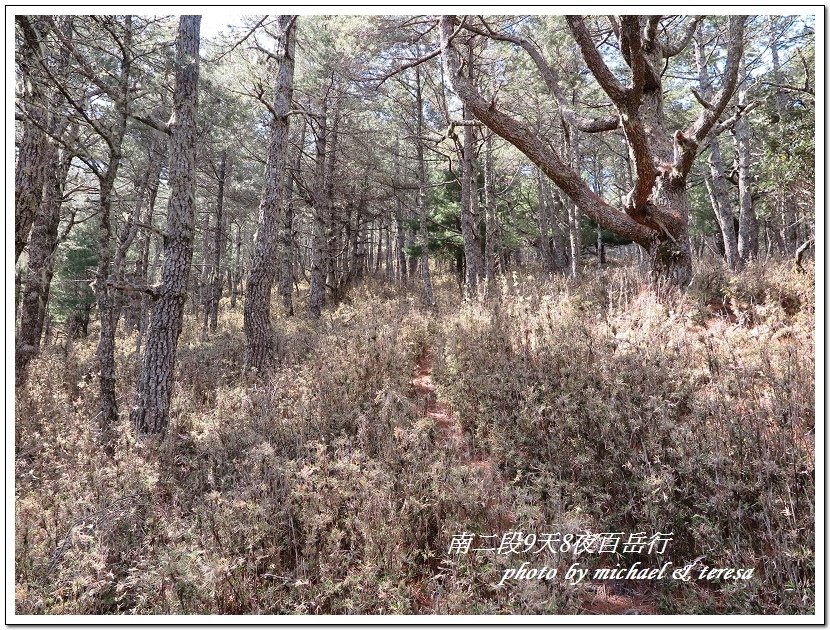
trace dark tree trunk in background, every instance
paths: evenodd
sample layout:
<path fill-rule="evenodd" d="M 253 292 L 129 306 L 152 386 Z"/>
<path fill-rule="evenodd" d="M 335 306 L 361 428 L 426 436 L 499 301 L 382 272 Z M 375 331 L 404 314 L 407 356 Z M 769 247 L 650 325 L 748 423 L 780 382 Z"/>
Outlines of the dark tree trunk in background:
<path fill-rule="evenodd" d="M 488 133 L 485 142 L 485 270 L 485 275 L 488 285 L 495 279 L 497 268 L 498 234 L 499 228 L 497 210 L 497 202 L 495 194 L 495 169 L 493 151 L 493 133 Z"/>
<path fill-rule="evenodd" d="M 758 252 L 758 226 L 753 204 L 751 190 L 751 141 L 748 117 L 744 115 L 738 118 L 733 131 L 735 139 L 738 164 L 739 201 L 740 211 L 738 241 L 738 249 L 741 260 L 745 262 L 756 260 Z M 740 63 L 742 84 L 738 91 L 738 108 L 746 107 L 746 72 L 743 58 Z"/>
<path fill-rule="evenodd" d="M 270 319 L 271 291 L 278 272 L 277 261 L 281 209 L 288 204 L 286 168 L 289 134 L 289 122 L 287 114 L 291 107 L 293 88 L 296 16 L 284 15 L 279 17 L 278 65 L 274 98 L 274 111 L 276 115 L 273 119 L 266 168 L 264 188 L 259 210 L 258 225 L 246 290 L 244 310 L 244 328 L 246 339 L 245 363 L 248 368 L 263 370 L 273 361 L 273 332 Z"/>
<path fill-rule="evenodd" d="M 209 309 L 209 328 L 211 332 L 215 332 L 218 324 L 219 303 L 221 299 L 224 277 L 224 273 L 222 269 L 222 263 L 226 247 L 226 226 L 227 222 L 224 216 L 224 207 L 225 185 L 227 174 L 227 149 L 224 149 L 221 154 L 218 175 L 218 186 L 216 206 L 216 226 L 214 234 L 212 291 Z"/>
<path fill-rule="evenodd" d="M 325 164 L 327 136 L 327 105 L 324 99 L 321 115 L 318 117 L 315 144 L 316 151 L 315 160 L 315 177 L 313 199 L 313 227 L 310 278 L 308 301 L 309 314 L 315 319 L 320 319 L 325 293 L 325 286 L 328 225 L 328 204 L 325 197 Z"/>
<path fill-rule="evenodd" d="M 781 149 L 788 158 L 790 152 L 786 138 L 786 99 L 782 83 L 779 53 L 779 39 L 781 35 L 777 30 L 779 17 L 770 15 L 769 34 L 769 47 L 773 70 L 772 81 L 775 85 L 775 110 L 778 117 L 777 125 L 779 136 L 783 141 Z M 795 252 L 798 246 L 798 216 L 796 203 L 788 191 L 775 191 L 778 203 L 780 214 L 776 219 L 782 226 L 775 241 L 784 244 L 780 254 L 787 255 Z"/>
<path fill-rule="evenodd" d="M 721 233 L 724 247 L 724 254 L 729 268 L 734 271 L 740 266 L 740 259 L 738 251 L 738 242 L 733 214 L 728 192 L 719 139 L 715 134 L 709 137 L 710 154 L 708 159 L 709 171 L 708 175 L 704 170 L 704 180 Z M 701 93 L 708 102 L 712 99 L 713 93 L 706 63 L 706 58 L 701 37 L 695 37 L 695 51 L 699 74 Z"/>
<path fill-rule="evenodd" d="M 116 178 L 123 156 L 122 146 L 129 114 L 129 95 L 131 72 L 131 60 L 130 53 L 132 33 L 132 17 L 127 15 L 125 23 L 125 35 L 122 44 L 124 53 L 117 85 L 113 97 L 116 103 L 115 118 L 108 131 L 104 132 L 109 150 L 106 170 L 97 172 L 99 183 L 99 260 L 95 281 L 95 291 L 100 323 L 100 331 L 96 354 L 99 366 L 100 403 L 101 407 L 100 418 L 102 440 L 107 450 L 112 451 L 112 429 L 118 419 L 118 411 L 116 390 L 115 339 L 116 326 L 115 307 L 116 289 L 107 284 L 111 277 L 113 254 L 112 248 L 114 237 L 111 215 Z"/>
<path fill-rule="evenodd" d="M 130 416 L 139 434 L 163 434 L 168 427 L 177 342 L 182 328 L 183 313 L 193 253 L 196 139 L 196 116 L 198 104 L 199 50 L 201 16 L 182 15 L 179 22 L 175 69 L 174 116 L 170 131 L 170 153 L 169 172 L 170 192 L 162 274 L 162 285 L 154 307 L 133 407 Z"/>
<path fill-rule="evenodd" d="M 236 306 L 243 275 L 242 266 L 242 228 L 241 223 L 237 223 L 237 229 L 234 247 L 234 262 L 232 270 L 229 271 L 231 280 L 230 299 L 230 305 L 233 310 Z"/>
<path fill-rule="evenodd" d="M 300 121 L 300 126 L 297 149 L 294 155 L 292 166 L 292 174 L 287 175 L 286 198 L 283 205 L 282 221 L 279 237 L 280 266 L 279 279 L 280 294 L 282 297 L 284 312 L 287 316 L 293 316 L 294 312 L 292 293 L 294 270 L 293 262 L 295 249 L 294 226 L 294 174 L 298 174 L 301 167 L 302 155 L 305 139 L 305 121 Z"/>
<path fill-rule="evenodd" d="M 429 263 L 429 237 L 428 228 L 429 210 L 427 196 L 427 179 L 426 166 L 422 136 L 424 132 L 424 118 L 423 85 L 419 66 L 416 71 L 415 95 L 416 121 L 416 151 L 418 188 L 417 193 L 417 210 L 419 222 L 419 262 L 423 291 L 424 300 L 428 307 L 432 308 L 436 306 Z M 415 270 L 410 269 L 410 276 Z"/>

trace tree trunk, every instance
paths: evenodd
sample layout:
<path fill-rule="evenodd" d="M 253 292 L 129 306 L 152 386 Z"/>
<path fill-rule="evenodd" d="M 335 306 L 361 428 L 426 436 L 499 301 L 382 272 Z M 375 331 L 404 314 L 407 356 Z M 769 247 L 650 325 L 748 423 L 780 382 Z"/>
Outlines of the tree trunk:
<path fill-rule="evenodd" d="M 299 131 L 298 144 L 292 166 L 292 172 L 287 175 L 286 199 L 283 205 L 282 221 L 279 239 L 279 250 L 280 262 L 279 283 L 280 293 L 282 297 L 284 312 L 287 316 L 293 316 L 294 310 L 292 296 L 292 289 L 294 272 L 293 261 L 295 247 L 294 230 L 294 203 L 293 199 L 294 189 L 294 176 L 299 173 L 305 140 L 305 122 L 300 120 L 301 127 Z"/>
<path fill-rule="evenodd" d="M 241 222 L 237 222 L 237 231 L 234 252 L 234 263 L 231 275 L 231 288 L 230 305 L 233 310 L 236 306 L 243 275 L 242 266 L 242 227 Z"/>
<path fill-rule="evenodd" d="M 734 133 L 738 163 L 739 197 L 740 214 L 738 240 L 738 249 L 741 260 L 747 262 L 756 259 L 758 251 L 758 227 L 751 194 L 751 167 L 750 134 L 748 116 L 741 116 L 735 124 Z M 741 65 L 742 84 L 738 92 L 738 108 L 746 107 L 746 72 L 743 59 Z"/>
<path fill-rule="evenodd" d="M 170 192 L 162 274 L 162 285 L 154 308 L 132 411 L 130 417 L 139 434 L 163 434 L 168 426 L 177 342 L 182 329 L 184 304 L 193 253 L 196 138 L 196 115 L 198 103 L 199 49 L 201 16 L 182 15 L 179 22 L 175 70 L 174 113 L 170 133 L 170 155 L 169 172 Z"/>
<path fill-rule="evenodd" d="M 289 124 L 287 114 L 291 107 L 293 88 L 296 16 L 282 15 L 279 19 L 278 66 L 274 98 L 274 111 L 276 115 L 273 120 L 266 167 L 265 182 L 259 210 L 259 217 L 251 266 L 248 277 L 244 309 L 244 328 L 246 339 L 245 363 L 248 368 L 263 370 L 273 361 L 273 332 L 270 320 L 271 290 L 277 274 L 278 234 L 281 210 L 288 202 L 285 176 L 289 134 Z"/>
<path fill-rule="evenodd" d="M 497 245 L 499 226 L 498 227 L 497 201 L 495 195 L 495 172 L 493 150 L 493 134 L 488 132 L 485 143 L 485 206 L 486 210 L 485 223 L 485 266 L 486 278 L 488 285 L 494 281 L 497 268 Z"/>
<path fill-rule="evenodd" d="M 730 270 L 737 270 L 741 263 L 738 251 L 738 241 L 735 229 L 735 223 L 728 192 L 725 183 L 725 174 L 718 136 L 712 134 L 709 139 L 710 153 L 708 160 L 710 174 L 704 174 L 705 183 L 722 236 L 725 257 Z M 701 92 L 705 99 L 712 100 L 713 94 L 701 38 L 695 38 L 695 54 L 698 67 Z"/>
<path fill-rule="evenodd" d="M 785 156 L 789 157 L 790 152 L 786 140 L 786 100 L 783 88 L 781 86 L 783 82 L 781 75 L 779 53 L 779 41 L 780 34 L 776 32 L 778 18 L 770 16 L 770 34 L 769 38 L 770 54 L 773 68 L 772 79 L 775 84 L 775 110 L 778 117 L 777 125 L 779 138 L 783 140 L 782 145 Z M 798 223 L 797 212 L 797 207 L 791 195 L 786 191 L 776 191 L 779 198 L 780 220 L 782 227 L 779 241 L 783 241 L 785 250 L 780 253 L 787 255 L 795 251 L 798 246 L 798 238 L 797 227 Z"/>
<path fill-rule="evenodd" d="M 428 226 L 429 212 L 427 196 L 427 176 L 423 142 L 422 137 L 424 133 L 424 117 L 423 86 L 421 76 L 421 68 L 417 65 L 415 74 L 416 142 L 417 179 L 418 184 L 417 197 L 417 210 L 419 222 L 419 263 L 425 304 L 432 310 L 436 307 L 429 264 L 429 237 Z"/>
<path fill-rule="evenodd" d="M 25 381 L 26 372 L 29 362 L 37 355 L 47 309 L 50 285 L 54 269 L 54 255 L 57 243 L 64 186 L 73 156 L 66 152 L 59 158 L 57 147 L 53 142 L 49 142 L 46 148 L 52 168 L 47 169 L 45 191 L 42 210 L 37 213 L 31 231 L 28 260 L 20 307 L 20 326 L 16 341 L 16 381 L 18 385 Z"/>
<path fill-rule="evenodd" d="M 316 153 L 315 158 L 315 177 L 313 199 L 313 228 L 309 294 L 309 313 L 312 318 L 319 319 L 324 301 L 328 226 L 328 218 L 329 212 L 325 194 L 325 164 L 327 136 L 327 104 L 324 98 L 322 105 L 322 110 L 317 122 L 318 126 L 315 142 Z"/>
<path fill-rule="evenodd" d="M 113 255 L 112 246 L 113 237 L 111 221 L 112 199 L 117 174 L 123 154 L 122 147 L 129 111 L 129 97 L 131 66 L 130 50 L 132 31 L 132 17 L 127 15 L 124 46 L 125 54 L 121 61 L 121 70 L 118 78 L 116 117 L 105 138 L 109 149 L 106 170 L 99 172 L 99 221 L 99 262 L 96 273 L 95 290 L 100 323 L 99 339 L 96 351 L 99 366 L 100 414 L 101 435 L 106 451 L 112 452 L 112 430 L 118 419 L 118 411 L 116 390 L 115 341 L 116 324 L 115 317 L 115 289 L 109 286 Z"/>
<path fill-rule="evenodd" d="M 47 27 L 46 17 L 15 16 L 15 20 L 23 32 L 23 45 L 17 50 L 17 62 L 22 73 L 26 117 L 23 122 L 23 131 L 15 167 L 15 264 L 25 247 L 36 215 L 41 205 L 49 155 L 48 146 L 50 142 L 44 130 L 48 128 L 48 98 L 43 83 L 41 64 L 46 63 L 44 38 Z"/>
<path fill-rule="evenodd" d="M 461 225 L 466 267 L 465 288 L 468 295 L 474 295 L 483 270 L 482 252 L 480 234 L 480 212 L 478 190 L 476 175 L 475 145 L 476 141 L 476 126 L 468 124 L 464 126 L 463 141 L 461 208 Z M 464 111 L 464 119 L 468 120 L 473 117 L 465 106 Z"/>
<path fill-rule="evenodd" d="M 218 175 L 218 186 L 216 208 L 216 226 L 213 249 L 214 258 L 213 263 L 213 278 L 211 300 L 209 310 L 210 319 L 209 328 L 211 332 L 215 332 L 218 324 L 219 303 L 221 299 L 224 277 L 222 265 L 226 247 L 226 226 L 227 222 L 223 214 L 225 183 L 227 175 L 227 149 L 224 149 L 221 154 Z"/>

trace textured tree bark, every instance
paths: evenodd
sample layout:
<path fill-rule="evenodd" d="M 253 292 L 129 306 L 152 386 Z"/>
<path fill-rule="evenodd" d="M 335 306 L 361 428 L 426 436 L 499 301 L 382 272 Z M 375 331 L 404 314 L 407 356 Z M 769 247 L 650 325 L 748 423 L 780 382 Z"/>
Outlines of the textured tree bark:
<path fill-rule="evenodd" d="M 28 259 L 20 306 L 20 324 L 16 342 L 16 382 L 18 386 L 25 381 L 27 369 L 30 362 L 38 353 L 47 308 L 50 285 L 54 269 L 53 258 L 57 244 L 61 208 L 64 188 L 71 161 L 73 156 L 65 151 L 60 157 L 57 148 L 53 142 L 49 142 L 46 148 L 52 168 L 47 169 L 43 205 L 42 209 L 36 215 L 29 240 Z"/>
<path fill-rule="evenodd" d="M 17 50 L 17 60 L 23 79 L 25 118 L 23 122 L 23 131 L 15 167 L 15 264 L 25 247 L 43 196 L 43 189 L 49 157 L 48 146 L 50 142 L 44 130 L 48 128 L 48 96 L 43 84 L 41 64 L 45 62 L 45 45 L 43 40 L 47 27 L 45 17 L 16 16 L 15 20 L 23 32 L 23 45 Z"/>
<path fill-rule="evenodd" d="M 751 143 L 748 116 L 740 116 L 735 124 L 734 133 L 738 163 L 738 177 L 740 216 L 739 220 L 738 249 L 741 260 L 745 262 L 756 260 L 758 252 L 758 229 L 757 218 L 753 206 L 751 190 L 751 154 L 750 147 Z M 743 58 L 740 63 L 742 84 L 738 91 L 738 108 L 746 107 L 746 72 Z"/>
<path fill-rule="evenodd" d="M 37 174 L 16 172 L 16 201 L 20 192 L 24 192 L 22 211 L 35 210 L 30 225 L 29 246 L 27 266 L 21 292 L 16 298 L 16 309 L 20 300 L 20 322 L 16 337 L 16 381 L 18 385 L 25 381 L 28 364 L 38 353 L 46 315 L 51 282 L 54 270 L 54 254 L 57 247 L 63 192 L 73 156 L 72 152 L 58 148 L 59 141 L 75 142 L 76 125 L 66 138 L 69 125 L 64 97 L 57 89 L 48 90 L 39 82 L 44 79 L 35 64 L 43 62 L 40 38 L 45 27 L 40 18 L 21 17 L 24 34 L 24 45 L 19 62 L 24 75 L 26 94 L 32 97 L 32 119 L 25 122 L 17 167 L 24 169 L 37 166 Z M 63 49 L 55 60 L 55 73 L 62 81 L 68 72 L 69 52 Z M 66 17 L 60 26 L 67 37 L 72 31 L 72 17 Z M 37 147 L 27 146 L 33 137 L 33 131 L 40 135 L 43 144 Z M 34 123 L 44 124 L 47 132 L 30 128 Z M 17 245 L 26 246 L 25 242 L 20 243 L 16 232 L 16 257 L 20 253 Z M 29 219 L 18 216 L 16 204 L 16 220 L 25 221 Z M 41 204 L 33 208 L 27 205 L 34 202 Z M 48 111 L 39 107 L 48 102 Z M 33 150 L 36 155 L 23 156 Z M 22 191 L 17 184 L 23 182 Z M 16 222 L 16 230 L 22 227 Z"/>
<path fill-rule="evenodd" d="M 195 191 L 196 121 L 198 98 L 200 25 L 201 16 L 184 15 L 180 17 L 177 40 L 175 68 L 174 111 L 170 132 L 170 153 L 169 174 L 170 190 L 161 289 L 154 307 L 142 365 L 130 418 L 140 435 L 165 433 L 168 426 L 177 344 L 182 327 L 184 305 L 193 252 Z"/>
<path fill-rule="evenodd" d="M 210 319 L 209 328 L 212 333 L 217 330 L 219 305 L 222 295 L 224 275 L 222 265 L 226 247 L 226 226 L 227 222 L 224 216 L 224 195 L 227 172 L 227 149 L 223 149 L 220 159 L 218 174 L 218 186 L 216 206 L 216 229 L 214 233 L 213 256 L 213 275 L 211 300 L 209 310 Z"/>
<path fill-rule="evenodd" d="M 244 313 L 244 328 L 246 339 L 245 361 L 246 367 L 262 370 L 266 369 L 273 360 L 273 332 L 270 319 L 270 304 L 272 288 L 277 275 L 278 236 L 281 210 L 288 204 L 286 168 L 289 134 L 289 114 L 293 92 L 296 16 L 284 15 L 278 18 L 279 37 L 277 54 L 279 61 L 275 86 L 274 103 L 275 117 L 273 121 L 266 165 L 265 182 L 259 210 L 258 224 L 245 298 Z"/>

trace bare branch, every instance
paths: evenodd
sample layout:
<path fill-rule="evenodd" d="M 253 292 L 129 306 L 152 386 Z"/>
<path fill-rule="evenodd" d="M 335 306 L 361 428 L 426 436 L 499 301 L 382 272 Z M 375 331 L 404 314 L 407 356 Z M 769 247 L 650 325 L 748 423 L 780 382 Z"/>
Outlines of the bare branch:
<path fill-rule="evenodd" d="M 548 63 L 538 48 L 528 40 L 494 31 L 484 20 L 482 16 L 478 16 L 485 28 L 481 29 L 471 25 L 465 25 L 465 29 L 497 41 L 503 41 L 511 43 L 524 49 L 535 63 L 548 89 L 555 100 L 562 116 L 570 125 L 584 132 L 593 133 L 613 130 L 619 127 L 620 121 L 619 116 L 614 115 L 593 119 L 587 118 L 579 114 L 568 105 L 568 100 L 562 89 L 556 69 Z"/>
<path fill-rule="evenodd" d="M 566 16 L 566 20 L 574 38 L 579 46 L 588 67 L 602 88 L 615 104 L 622 107 L 625 97 L 625 89 L 608 67 L 596 47 L 581 16 Z"/>
<path fill-rule="evenodd" d="M 689 25 L 684 35 L 674 44 L 666 44 L 663 49 L 664 56 L 668 58 L 676 55 L 682 52 L 688 45 L 691 41 L 699 24 L 704 18 L 704 16 L 696 16 Z"/>

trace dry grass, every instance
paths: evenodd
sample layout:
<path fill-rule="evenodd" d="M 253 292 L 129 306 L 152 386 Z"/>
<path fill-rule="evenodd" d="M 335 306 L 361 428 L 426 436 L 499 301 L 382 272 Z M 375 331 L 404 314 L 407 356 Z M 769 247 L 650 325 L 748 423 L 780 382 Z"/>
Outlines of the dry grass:
<path fill-rule="evenodd" d="M 666 559 L 681 562 L 703 555 L 710 565 L 756 567 L 757 577 L 746 584 L 667 585 L 647 593 L 660 613 L 807 613 L 814 609 L 814 308 L 812 278 L 769 266 L 733 277 L 710 271 L 687 294 L 658 300 L 631 268 L 615 269 L 577 285 L 561 279 L 544 284 L 518 275 L 502 281 L 497 297 L 460 303 L 451 278 L 438 280 L 439 316 L 423 311 L 414 291 L 368 281 L 318 322 L 278 316 L 280 366 L 266 382 L 246 379 L 239 369 L 242 356 L 241 310 L 222 312 L 218 334 L 202 342 L 195 322 L 188 320 L 180 348 L 172 430 L 164 445 L 137 444 L 125 425 L 113 460 L 97 446 L 94 335 L 64 352 L 51 348 L 32 365 L 28 386 L 16 393 L 16 608 L 18 613 L 571 613 L 583 611 L 585 588 L 543 582 L 496 584 L 513 559 L 491 554 L 447 555 L 450 539 L 463 530 L 493 535 L 492 506 L 513 515 L 516 531 L 675 531 Z M 484 454 L 504 482 L 497 485 L 444 439 L 411 382 L 417 361 L 427 347 L 434 357 L 433 385 L 478 454 Z M 134 339 L 119 341 L 120 395 L 125 409 L 135 377 Z"/>

